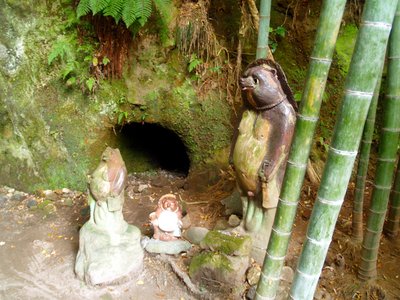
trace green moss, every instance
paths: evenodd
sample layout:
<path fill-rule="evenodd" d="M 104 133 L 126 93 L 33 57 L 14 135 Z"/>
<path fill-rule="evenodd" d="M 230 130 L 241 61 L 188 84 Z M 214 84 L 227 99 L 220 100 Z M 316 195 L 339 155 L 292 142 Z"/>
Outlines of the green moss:
<path fill-rule="evenodd" d="M 354 24 L 348 24 L 342 29 L 338 37 L 335 48 L 338 60 L 339 68 L 342 74 L 342 75 L 346 75 L 349 67 L 356 40 L 358 29 Z"/>
<path fill-rule="evenodd" d="M 212 230 L 214 231 L 209 231 L 201 243 L 201 247 L 204 248 L 210 249 L 213 251 L 218 251 L 228 255 L 244 256 L 249 255 L 252 245 L 251 238 L 248 236 L 239 236 L 229 235 L 225 233 L 218 231 Z"/>
<path fill-rule="evenodd" d="M 219 270 L 223 272 L 232 272 L 233 270 L 231 263 L 227 257 L 223 253 L 208 252 L 204 252 L 192 258 L 189 268 L 189 273 L 190 277 L 194 277 L 198 271 L 204 268 L 209 268 L 215 270 L 215 269 Z"/>

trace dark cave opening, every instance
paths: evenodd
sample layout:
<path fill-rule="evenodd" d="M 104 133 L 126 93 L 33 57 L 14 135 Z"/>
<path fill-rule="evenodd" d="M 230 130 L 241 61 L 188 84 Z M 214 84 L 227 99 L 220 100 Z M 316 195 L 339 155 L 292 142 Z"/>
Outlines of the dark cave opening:
<path fill-rule="evenodd" d="M 181 139 L 175 132 L 157 124 L 147 123 L 128 123 L 117 130 L 117 146 L 120 150 L 127 167 L 128 172 L 142 172 L 160 169 L 175 172 L 187 176 L 189 172 L 190 162 L 186 147 Z"/>

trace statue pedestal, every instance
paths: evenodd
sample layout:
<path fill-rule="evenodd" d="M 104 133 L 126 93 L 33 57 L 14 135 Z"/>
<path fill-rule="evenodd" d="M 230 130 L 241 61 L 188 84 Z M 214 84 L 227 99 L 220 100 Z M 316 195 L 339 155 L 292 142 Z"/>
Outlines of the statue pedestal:
<path fill-rule="evenodd" d="M 126 230 L 122 232 L 112 232 L 99 227 L 93 222 L 90 219 L 80 230 L 79 250 L 75 265 L 75 271 L 79 279 L 84 280 L 88 285 L 111 284 L 116 284 L 128 280 L 142 269 L 144 253 L 140 243 L 141 232 L 136 226 L 126 224 Z"/>

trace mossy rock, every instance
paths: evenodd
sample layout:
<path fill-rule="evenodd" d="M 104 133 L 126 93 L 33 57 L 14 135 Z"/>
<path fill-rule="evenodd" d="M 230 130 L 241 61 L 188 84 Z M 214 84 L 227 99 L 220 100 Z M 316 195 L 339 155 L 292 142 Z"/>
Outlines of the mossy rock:
<path fill-rule="evenodd" d="M 232 234 L 220 231 L 212 231 L 208 232 L 204 239 L 201 241 L 200 246 L 204 249 L 209 249 L 212 251 L 218 251 L 223 253 L 227 255 L 240 256 L 247 256 L 250 254 L 252 247 L 252 242 L 250 236 L 236 236 Z"/>
<path fill-rule="evenodd" d="M 208 289 L 231 290 L 245 281 L 245 273 L 249 264 L 249 257 L 228 256 L 220 252 L 209 252 L 207 251 L 194 256 L 189 267 L 189 274 L 193 281 Z"/>

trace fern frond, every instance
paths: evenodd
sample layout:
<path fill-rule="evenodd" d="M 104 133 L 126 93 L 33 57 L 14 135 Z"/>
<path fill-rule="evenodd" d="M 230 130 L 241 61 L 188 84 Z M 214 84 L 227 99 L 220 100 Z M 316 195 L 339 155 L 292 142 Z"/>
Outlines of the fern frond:
<path fill-rule="evenodd" d="M 88 14 L 91 10 L 91 5 L 90 0 L 80 0 L 79 4 L 78 5 L 76 10 L 77 16 L 77 18 L 79 18 L 83 16 Z"/>
<path fill-rule="evenodd" d="M 171 0 L 153 0 L 154 5 L 160 16 L 164 23 L 165 22 L 167 24 L 171 21 L 172 15 L 171 13 L 172 9 L 172 4 Z"/>
<path fill-rule="evenodd" d="M 136 4 L 136 2 L 139 0 L 125 0 L 124 7 L 122 13 L 122 19 L 125 23 L 127 28 L 132 24 L 133 24 L 136 19 L 137 19 Z"/>
<path fill-rule="evenodd" d="M 94 15 L 106 8 L 108 6 L 109 6 L 111 0 L 90 0 L 90 5 L 93 15 Z"/>
<path fill-rule="evenodd" d="M 126 1 L 124 0 L 111 0 L 108 6 L 104 8 L 103 12 L 104 16 L 110 16 L 114 18 L 116 22 L 117 23 L 118 23 L 122 16 L 122 12 Z"/>
<path fill-rule="evenodd" d="M 71 55 L 72 57 L 72 51 L 71 47 L 68 42 L 63 38 L 53 44 L 52 48 L 48 56 L 48 65 L 51 65 L 54 60 L 58 58 L 59 58 L 64 61 L 64 57 L 67 56 L 67 60 Z"/>
<path fill-rule="evenodd" d="M 144 26 L 150 16 L 152 12 L 152 4 L 151 0 L 136 0 L 135 2 L 134 0 L 134 5 L 133 10 L 137 20 L 138 20 L 141 26 Z"/>

